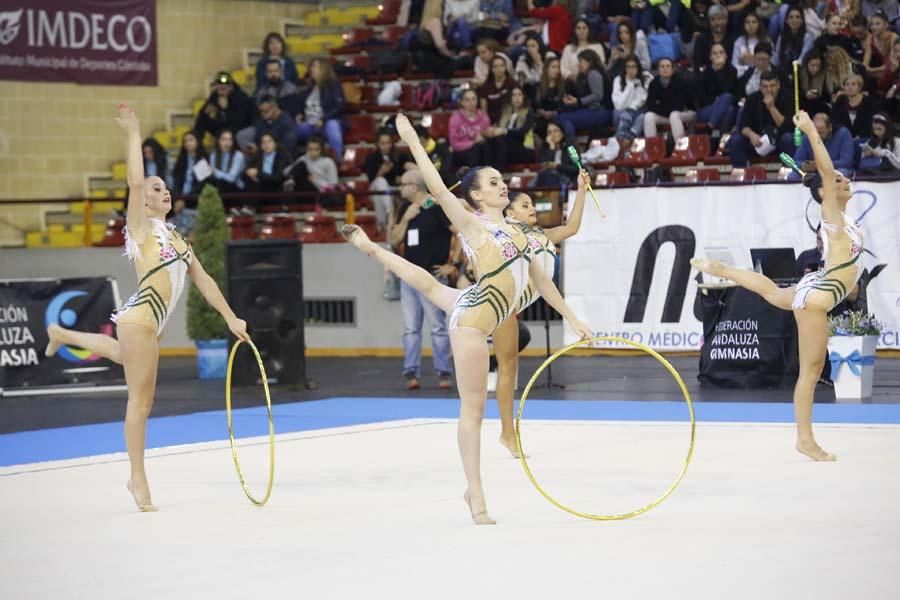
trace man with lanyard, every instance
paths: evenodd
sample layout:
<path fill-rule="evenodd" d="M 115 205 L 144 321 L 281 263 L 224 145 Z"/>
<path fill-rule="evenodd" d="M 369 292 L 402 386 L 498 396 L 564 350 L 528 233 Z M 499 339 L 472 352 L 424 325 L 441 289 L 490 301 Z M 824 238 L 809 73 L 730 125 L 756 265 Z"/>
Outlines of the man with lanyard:
<path fill-rule="evenodd" d="M 421 173 L 418 169 L 406 171 L 400 179 L 400 195 L 403 201 L 398 211 L 399 218 L 390 231 L 389 242 L 403 258 L 433 274 L 440 282 L 446 284 L 450 276 L 456 274 L 456 268 L 448 263 L 452 234 L 449 221 L 442 210 L 424 208 L 428 193 Z M 403 372 L 408 390 L 420 389 L 421 345 L 423 318 L 426 314 L 430 323 L 434 367 L 438 377 L 440 390 L 448 390 L 452 387 L 450 360 L 451 349 L 445 313 L 412 287 L 401 281 L 401 304 L 403 313 L 404 329 L 403 337 L 404 359 Z"/>

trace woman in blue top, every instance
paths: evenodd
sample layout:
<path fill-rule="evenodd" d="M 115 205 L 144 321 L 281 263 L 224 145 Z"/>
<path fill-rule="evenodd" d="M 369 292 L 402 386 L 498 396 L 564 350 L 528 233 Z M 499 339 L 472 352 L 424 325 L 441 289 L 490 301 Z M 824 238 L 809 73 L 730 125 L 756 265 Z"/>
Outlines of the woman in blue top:
<path fill-rule="evenodd" d="M 199 135 L 192 131 L 184 133 L 181 149 L 177 158 L 173 172 L 174 186 L 173 191 L 176 196 L 199 194 L 203 181 L 198 181 L 194 171 L 195 165 L 202 160 L 207 160 L 207 152 L 200 142 Z"/>
<path fill-rule="evenodd" d="M 265 71 L 267 62 L 273 58 L 277 59 L 281 62 L 283 75 L 284 79 L 295 84 L 300 84 L 295 62 L 285 52 L 286 46 L 284 38 L 279 34 L 271 31 L 264 40 L 262 49 L 263 55 L 256 64 L 255 73 L 255 77 L 256 87 L 254 93 L 264 86 L 267 80 Z"/>
<path fill-rule="evenodd" d="M 224 128 L 219 134 L 216 141 L 216 148 L 210 156 L 210 165 L 213 170 L 212 183 L 223 193 L 240 191 L 244 189 L 244 182 L 242 177 L 246 164 L 244 155 L 235 148 L 233 131 Z"/>

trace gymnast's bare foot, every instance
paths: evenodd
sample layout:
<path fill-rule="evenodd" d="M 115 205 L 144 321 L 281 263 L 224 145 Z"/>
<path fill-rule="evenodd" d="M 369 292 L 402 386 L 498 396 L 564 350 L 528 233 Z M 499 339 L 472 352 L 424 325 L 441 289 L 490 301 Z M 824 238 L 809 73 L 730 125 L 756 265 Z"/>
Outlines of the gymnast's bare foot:
<path fill-rule="evenodd" d="M 837 459 L 836 455 L 826 452 L 814 441 L 806 441 L 798 440 L 796 446 L 797 450 L 811 459 L 815 461 L 829 462 L 838 460 Z"/>
<path fill-rule="evenodd" d="M 699 271 L 720 277 L 724 277 L 725 265 L 717 260 L 702 258 L 691 258 L 690 264 Z"/>
<path fill-rule="evenodd" d="M 484 498 L 476 496 L 474 503 L 470 496 L 468 489 L 464 494 L 463 498 L 469 508 L 473 521 L 477 525 L 493 525 L 497 522 L 489 516 L 487 510 Z"/>
<path fill-rule="evenodd" d="M 53 324 L 48 327 L 47 331 L 49 338 L 49 342 L 45 350 L 45 356 L 52 357 L 57 351 L 62 344 L 59 338 L 59 334 L 63 329 L 58 325 Z"/>
<path fill-rule="evenodd" d="M 142 512 L 155 512 L 158 510 L 153 504 L 150 498 L 149 484 L 145 480 L 142 482 L 134 482 L 130 479 L 125 486 L 132 495 L 138 509 Z"/>
<path fill-rule="evenodd" d="M 346 224 L 341 227 L 341 233 L 344 238 L 355 245 L 356 247 L 369 256 L 373 255 L 377 247 L 368 237 L 364 231 L 360 227 L 355 225 Z"/>
<path fill-rule="evenodd" d="M 514 434 L 509 436 L 501 434 L 501 435 L 498 441 L 503 446 L 509 451 L 513 458 L 518 459 L 520 458 L 517 442 Z"/>

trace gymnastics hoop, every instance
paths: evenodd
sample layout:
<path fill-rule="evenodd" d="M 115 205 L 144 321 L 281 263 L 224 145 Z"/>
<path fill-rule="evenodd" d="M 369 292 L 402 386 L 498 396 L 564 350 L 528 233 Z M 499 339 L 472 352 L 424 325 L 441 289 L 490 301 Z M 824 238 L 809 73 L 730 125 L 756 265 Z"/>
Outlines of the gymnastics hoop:
<path fill-rule="evenodd" d="M 233 346 L 229 356 L 226 374 L 226 410 L 228 430 L 233 458 L 238 477 L 245 494 L 252 503 L 257 506 L 263 506 L 270 497 L 274 481 L 275 455 L 275 433 L 270 393 L 263 363 L 259 353 L 253 342 L 248 340 L 247 343 L 255 356 L 259 369 L 265 394 L 269 428 L 269 477 L 265 495 L 261 500 L 257 500 L 251 493 L 242 473 L 237 450 L 232 422 L 231 393 L 232 388 L 231 384 L 233 364 L 237 349 L 244 342 L 239 339 Z"/>
<path fill-rule="evenodd" d="M 545 360 L 531 378 L 523 392 L 520 400 L 515 422 L 516 441 L 521 463 L 528 478 L 541 495 L 557 507 L 575 516 L 600 521 L 624 520 L 641 514 L 655 507 L 668 497 L 680 483 L 686 473 L 691 460 L 694 448 L 696 423 L 691 397 L 682 378 L 669 362 L 650 347 L 634 341 L 613 336 L 600 336 L 581 340 L 561 349 Z M 610 341 L 623 343 L 643 351 L 657 359 L 670 373 L 678 384 L 686 401 L 690 416 L 690 444 L 680 472 L 675 480 L 661 496 L 645 506 L 631 512 L 612 515 L 591 514 L 579 511 L 563 504 L 550 495 L 537 481 L 528 465 L 521 439 L 521 418 L 528 395 L 534 384 L 545 368 L 558 358 L 572 349 L 587 343 L 591 344 L 600 341 Z"/>

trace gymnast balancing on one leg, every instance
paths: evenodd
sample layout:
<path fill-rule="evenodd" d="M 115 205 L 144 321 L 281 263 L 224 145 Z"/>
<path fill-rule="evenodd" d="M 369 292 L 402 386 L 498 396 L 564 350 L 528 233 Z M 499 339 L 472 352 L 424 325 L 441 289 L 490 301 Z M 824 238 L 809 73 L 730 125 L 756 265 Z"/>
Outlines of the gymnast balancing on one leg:
<path fill-rule="evenodd" d="M 523 229 L 528 237 L 535 256 L 533 260 L 538 262 L 549 278 L 553 278 L 556 265 L 557 251 L 556 245 L 578 233 L 582 219 L 589 176 L 585 171 L 581 171 L 576 195 L 571 214 L 566 224 L 545 230 L 537 226 L 537 214 L 532 200 L 525 192 L 515 195 L 503 213 L 516 223 L 524 224 Z M 498 368 L 496 395 L 501 421 L 501 431 L 500 442 L 515 458 L 519 458 L 513 419 L 514 392 L 519 352 L 519 330 L 517 319 L 510 318 L 504 321 L 492 334 L 494 351 Z M 520 299 L 515 312 L 520 312 L 541 296 L 530 284 Z"/>
<path fill-rule="evenodd" d="M 125 130 L 127 138 L 127 178 L 129 189 L 125 234 L 126 254 L 135 266 L 139 282 L 138 290 L 112 318 L 116 323 L 118 339 L 104 335 L 70 330 L 54 325 L 48 328 L 49 342 L 45 355 L 52 356 L 62 344 L 86 348 L 98 355 L 123 365 L 128 391 L 124 431 L 131 471 L 127 486 L 140 510 L 145 512 L 157 510 L 152 502 L 144 462 L 146 423 L 152 407 L 157 379 L 159 348 L 158 340 L 183 288 L 185 275 L 189 275 L 203 296 L 223 317 L 232 333 L 241 340 L 249 341 L 245 322 L 235 316 L 215 282 L 204 270 L 185 239 L 164 221 L 172 206 L 171 194 L 162 179 L 154 176 L 144 179 L 139 120 L 128 106 L 120 104 L 117 122 Z"/>
<path fill-rule="evenodd" d="M 737 268 L 712 260 L 695 258 L 691 262 L 698 270 L 735 281 L 739 285 L 759 294 L 776 307 L 794 312 L 798 328 L 800 371 L 793 396 L 797 429 L 797 450 L 816 461 L 834 461 L 836 456 L 825 451 L 817 444 L 812 431 L 812 412 L 815 387 L 824 364 L 828 340 L 828 312 L 853 290 L 861 274 L 862 268 L 860 257 L 863 247 L 862 229 L 844 213 L 852 194 L 849 180 L 834 168 L 832 161 L 813 123 L 806 112 L 800 111 L 794 117 L 794 122 L 810 140 L 818 173 L 804 174 L 803 184 L 809 188 L 814 199 L 821 204 L 825 266 L 822 270 L 805 275 L 797 285 L 789 288 L 780 288 L 768 278 L 752 271 Z"/>
<path fill-rule="evenodd" d="M 366 254 L 372 256 L 450 315 L 449 330 L 461 403 L 458 427 L 458 443 L 468 486 L 464 496 L 475 524 L 494 524 L 494 520 L 489 516 L 481 478 L 480 461 L 481 428 L 487 393 L 488 352 L 487 337 L 516 310 L 517 304 L 530 279 L 539 293 L 567 320 L 577 335 L 587 338 L 591 335 L 590 329 L 576 318 L 538 261 L 534 261 L 528 239 L 521 229 L 507 223 L 502 212 L 508 202 L 508 189 L 499 172 L 491 167 L 479 167 L 465 172 L 461 182 L 461 192 L 468 203 L 479 210 L 473 214 L 445 186 L 405 114 L 397 116 L 396 125 L 401 138 L 408 144 L 431 195 L 460 233 L 460 241 L 475 269 L 478 282 L 463 291 L 440 284 L 426 271 L 372 243 L 357 226 L 345 225 L 342 231 L 345 237 Z"/>

